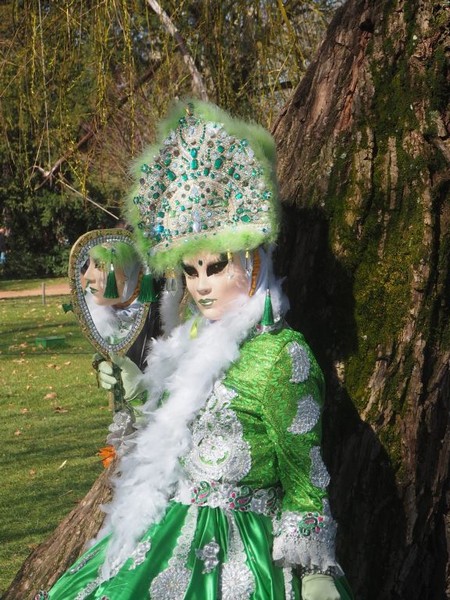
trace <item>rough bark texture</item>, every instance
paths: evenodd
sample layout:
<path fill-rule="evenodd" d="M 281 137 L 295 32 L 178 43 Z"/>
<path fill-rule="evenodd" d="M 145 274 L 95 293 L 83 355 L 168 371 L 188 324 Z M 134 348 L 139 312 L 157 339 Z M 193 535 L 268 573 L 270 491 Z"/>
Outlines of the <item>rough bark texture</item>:
<path fill-rule="evenodd" d="M 340 526 L 338 552 L 358 599 L 440 600 L 450 597 L 448 562 L 450 541 L 449 504 L 450 396 L 449 263 L 450 245 L 450 190 L 449 33 L 450 8 L 447 2 L 350 0 L 336 14 L 316 59 L 273 128 L 279 151 L 279 176 L 286 219 L 278 254 L 278 269 L 288 276 L 287 288 L 291 301 L 290 324 L 304 332 L 324 367 L 329 381 L 324 454 L 332 475 L 331 502 Z"/>
<path fill-rule="evenodd" d="M 48 590 L 59 577 L 81 554 L 85 550 L 85 546 L 97 533 L 103 521 L 104 514 L 100 509 L 100 505 L 109 501 L 110 497 L 109 476 L 109 469 L 106 469 L 97 480 L 88 493 L 78 505 L 59 525 L 51 536 L 31 553 L 16 576 L 11 585 L 3 596 L 2 600 L 32 600 L 39 589 Z"/>

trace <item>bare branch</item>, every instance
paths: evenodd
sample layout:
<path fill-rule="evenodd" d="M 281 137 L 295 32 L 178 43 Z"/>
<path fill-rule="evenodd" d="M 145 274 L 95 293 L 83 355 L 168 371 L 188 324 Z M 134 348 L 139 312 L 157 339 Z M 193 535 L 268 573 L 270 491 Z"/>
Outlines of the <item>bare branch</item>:
<path fill-rule="evenodd" d="M 159 16 L 162 23 L 166 30 L 173 36 L 177 43 L 178 48 L 183 58 L 183 59 L 191 74 L 193 83 L 193 90 L 195 94 L 203 100 L 208 100 L 208 94 L 202 77 L 195 64 L 194 60 L 190 54 L 183 38 L 167 14 L 156 0 L 146 0 L 154 12 Z"/>

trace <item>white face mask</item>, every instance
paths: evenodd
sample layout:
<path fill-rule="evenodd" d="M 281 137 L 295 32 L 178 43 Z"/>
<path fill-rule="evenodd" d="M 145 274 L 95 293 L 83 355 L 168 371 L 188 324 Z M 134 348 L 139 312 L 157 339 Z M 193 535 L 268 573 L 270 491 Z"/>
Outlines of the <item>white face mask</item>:
<path fill-rule="evenodd" d="M 219 254 L 201 253 L 193 258 L 185 259 L 183 263 L 183 269 L 186 279 L 187 288 L 200 311 L 208 320 L 218 320 L 227 312 L 239 304 L 239 300 L 243 301 L 247 299 L 250 286 L 250 281 L 242 265 L 238 255 L 234 255 L 231 263 L 229 264 L 227 258 Z"/>

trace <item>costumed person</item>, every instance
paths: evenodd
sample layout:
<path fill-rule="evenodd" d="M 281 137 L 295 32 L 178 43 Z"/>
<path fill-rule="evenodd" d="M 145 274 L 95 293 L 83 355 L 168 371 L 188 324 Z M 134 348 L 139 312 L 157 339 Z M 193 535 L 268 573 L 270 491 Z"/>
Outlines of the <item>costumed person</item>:
<path fill-rule="evenodd" d="M 321 419 L 324 391 L 323 374 L 302 335 L 288 327 L 282 318 L 288 304 L 272 271 L 271 248 L 277 237 L 279 216 L 273 139 L 263 128 L 235 120 L 213 105 L 195 101 L 178 105 L 160 128 L 159 141 L 137 161 L 135 171 L 137 182 L 129 201 L 130 221 L 134 224 L 137 245 L 151 273 L 166 275 L 166 291 L 162 292 L 161 315 L 166 334 L 151 345 L 144 374 L 121 360 L 122 373 L 128 399 L 147 391 L 140 428 L 123 443 L 114 483 L 114 498 L 106 509 L 106 521 L 94 544 L 58 581 L 50 591 L 37 596 L 54 600 L 281 600 L 350 600 L 351 593 L 335 556 L 336 524 L 330 512 L 326 489 L 330 479 L 321 457 Z"/>

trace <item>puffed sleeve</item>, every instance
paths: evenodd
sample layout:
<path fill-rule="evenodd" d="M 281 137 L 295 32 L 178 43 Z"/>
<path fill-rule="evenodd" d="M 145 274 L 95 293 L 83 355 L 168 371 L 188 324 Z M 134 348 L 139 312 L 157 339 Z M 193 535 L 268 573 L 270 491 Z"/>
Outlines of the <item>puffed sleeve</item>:
<path fill-rule="evenodd" d="M 280 480 L 284 493 L 281 515 L 274 522 L 274 536 L 273 557 L 276 563 L 285 566 L 300 566 L 303 574 L 317 572 L 338 575 L 343 573 L 335 559 L 335 541 L 336 525 L 329 511 L 326 489 L 329 482 L 329 475 L 321 457 L 321 421 L 324 391 L 323 375 L 311 351 L 300 334 L 293 333 L 292 339 L 282 347 L 270 372 L 263 399 L 263 416 L 269 436 L 276 450 Z"/>

